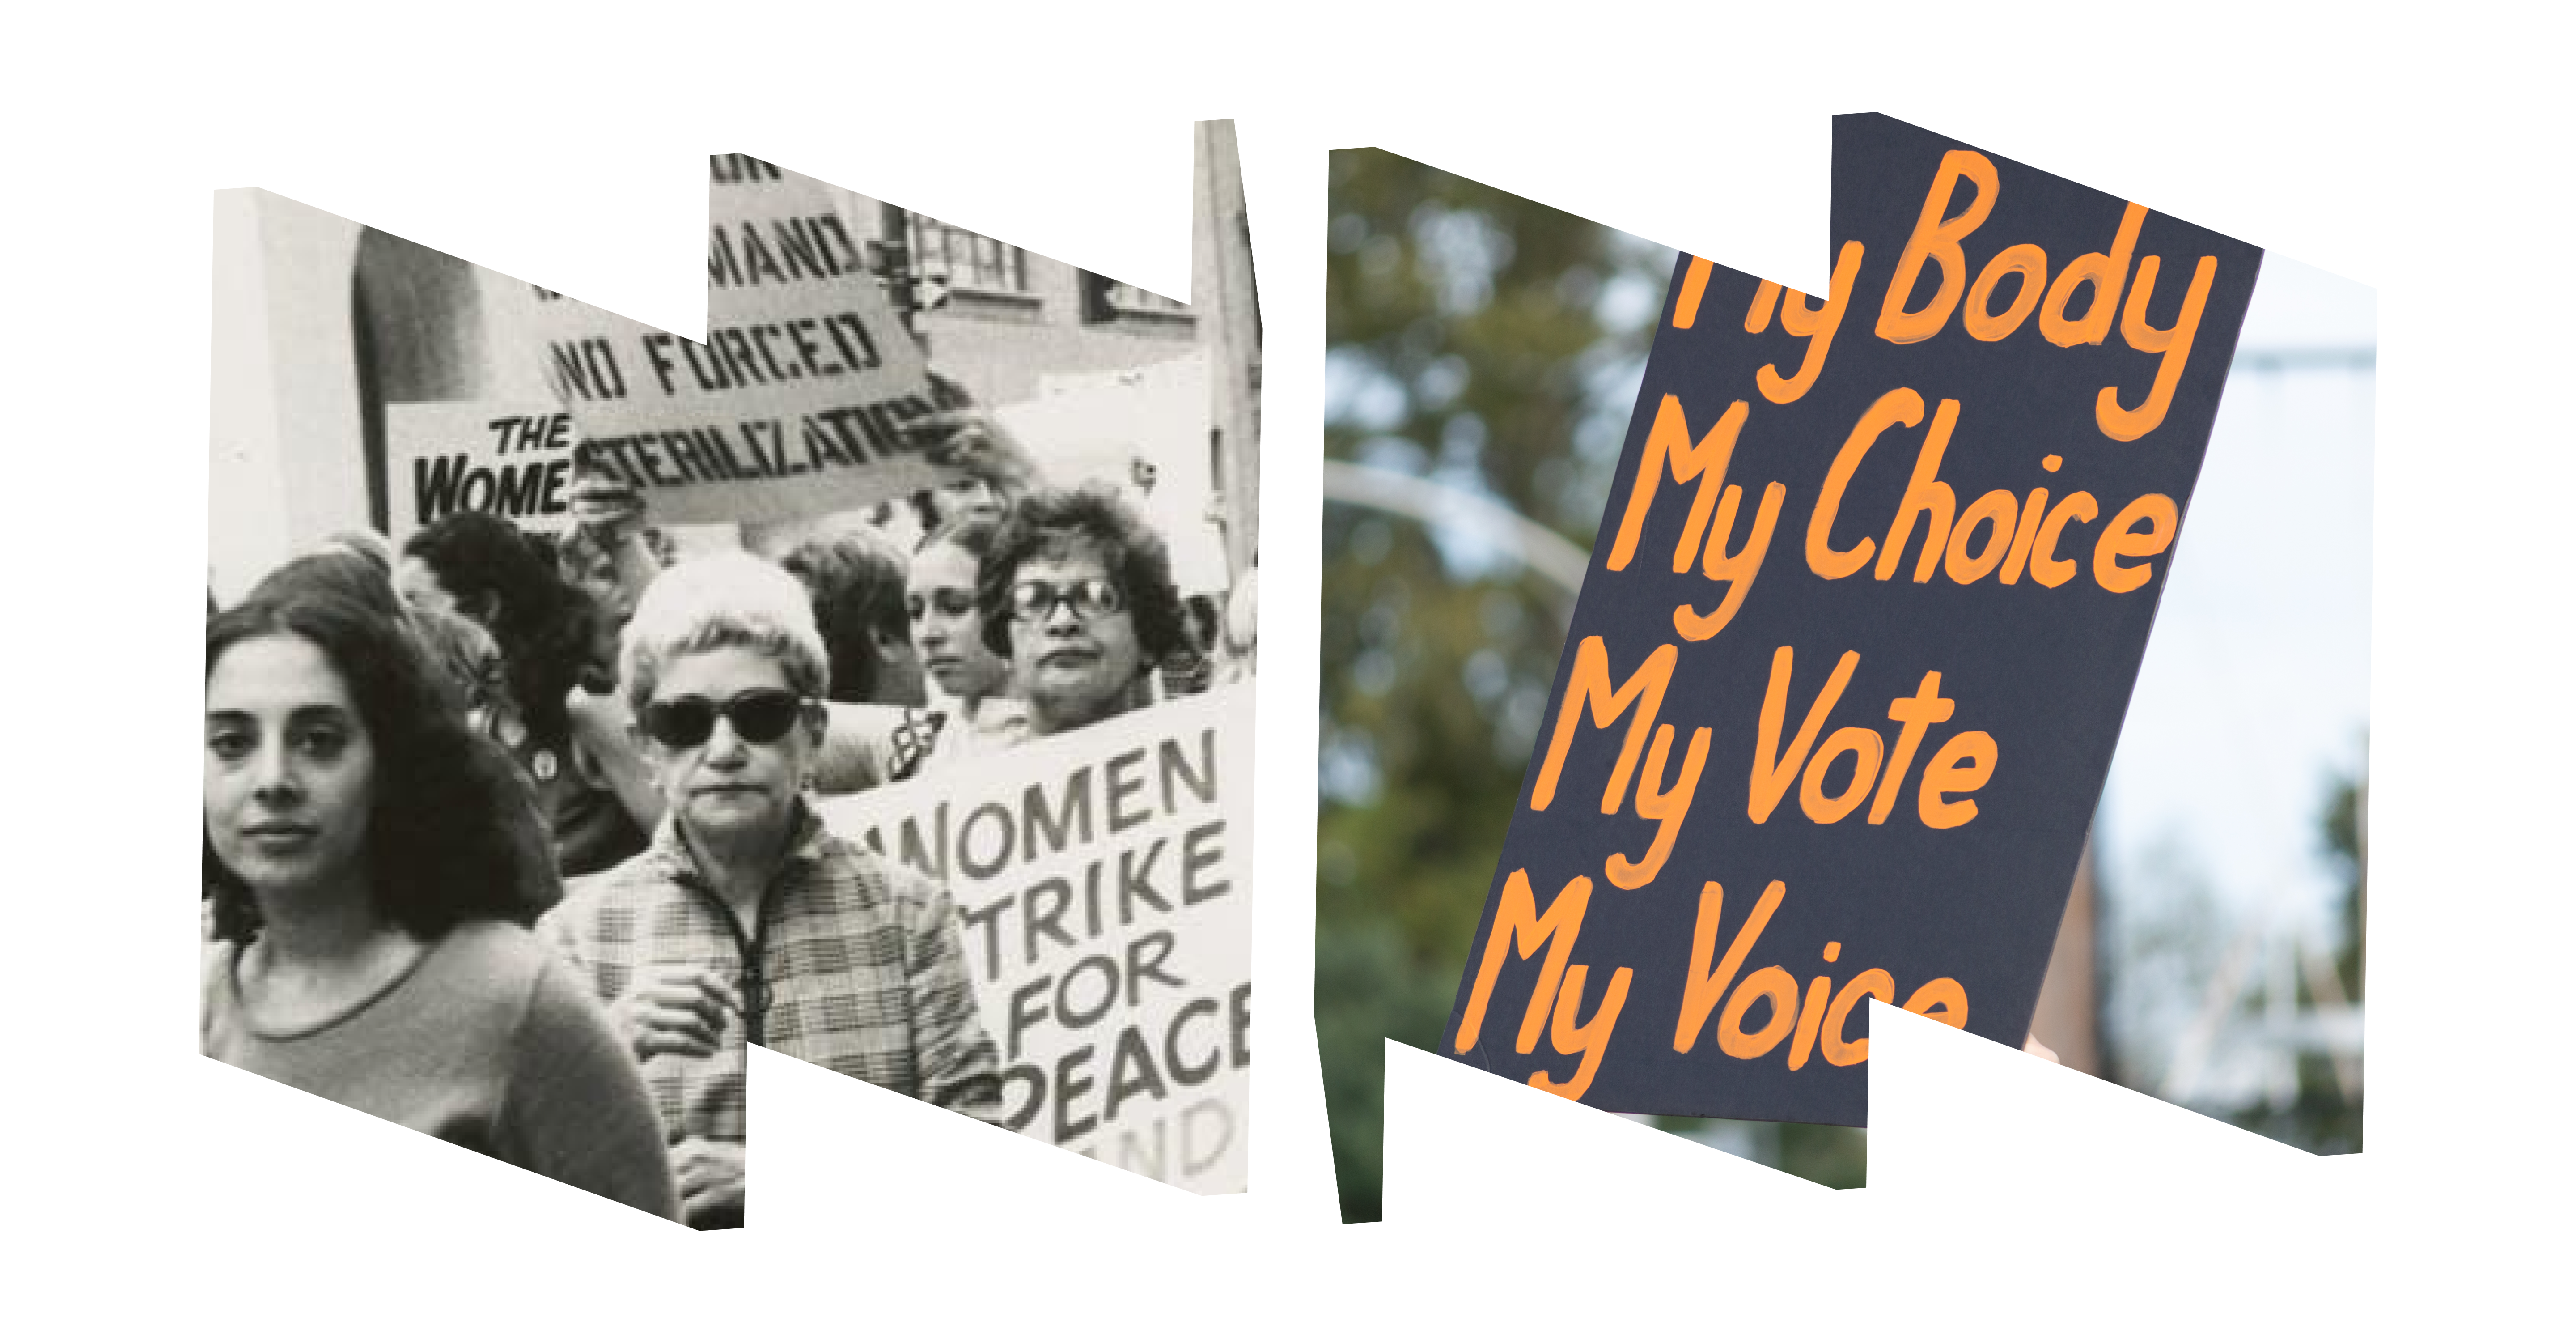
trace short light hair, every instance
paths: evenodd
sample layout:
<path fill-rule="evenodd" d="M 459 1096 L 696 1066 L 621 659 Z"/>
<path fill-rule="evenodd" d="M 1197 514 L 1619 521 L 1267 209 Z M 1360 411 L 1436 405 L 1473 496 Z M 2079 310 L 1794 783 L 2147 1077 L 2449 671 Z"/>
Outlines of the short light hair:
<path fill-rule="evenodd" d="M 680 656 L 729 647 L 748 648 L 776 660 L 789 689 L 803 697 L 823 698 L 829 683 L 829 661 L 803 585 L 781 567 L 743 551 L 725 551 L 685 560 L 658 574 L 642 594 L 620 640 L 620 683 L 630 710 L 639 713 L 650 702 L 663 667 Z"/>

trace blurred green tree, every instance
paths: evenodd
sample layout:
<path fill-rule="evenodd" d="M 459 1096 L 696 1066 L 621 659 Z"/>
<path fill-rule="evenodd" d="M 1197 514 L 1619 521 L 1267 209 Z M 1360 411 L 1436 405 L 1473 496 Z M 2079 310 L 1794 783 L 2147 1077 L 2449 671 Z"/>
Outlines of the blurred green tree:
<path fill-rule="evenodd" d="M 1561 654 L 1566 595 L 1549 588 L 1502 539 L 1328 501 L 1323 521 L 1315 1014 L 1344 1220 L 1380 1217 L 1382 1038 L 1436 1051 Z M 1337 151 L 1330 161 L 1326 455 L 1430 480 L 1504 505 L 1589 550 L 1601 516 L 1676 256 L 1671 249 L 1380 150 Z M 1734 1125 L 1719 1144 L 1841 1188 L 1860 1183 L 1862 1135 L 1854 1129 Z M 1701 1120 L 1658 1122 L 1707 1137 Z"/>
<path fill-rule="evenodd" d="M 2368 784 L 2365 776 L 2336 779 L 2319 818 L 2324 852 L 2342 880 L 2326 964 L 2313 967 L 2297 986 L 2295 1006 L 2305 1011 L 2362 1005 L 2365 939 Z M 2267 1100 L 2225 1115 L 2233 1123 L 2322 1156 L 2362 1151 L 2363 1109 L 2361 1060 L 2351 1057 L 2339 1058 L 2320 1048 L 2300 1048 L 2295 1055 L 2296 1090 L 2286 1105 Z"/>

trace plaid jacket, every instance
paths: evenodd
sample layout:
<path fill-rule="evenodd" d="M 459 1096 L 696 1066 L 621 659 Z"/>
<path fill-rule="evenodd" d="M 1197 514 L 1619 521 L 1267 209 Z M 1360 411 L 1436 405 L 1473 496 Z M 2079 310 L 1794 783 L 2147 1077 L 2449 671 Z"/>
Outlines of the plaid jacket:
<path fill-rule="evenodd" d="M 641 1065 L 669 1137 L 741 1141 L 745 1135 L 746 1040 L 989 1122 L 1000 1117 L 998 1052 L 980 1024 L 952 905 L 944 888 L 831 834 L 810 811 L 801 811 L 791 856 L 761 903 L 757 928 L 744 929 L 705 878 L 667 815 L 646 850 L 609 871 L 569 883 L 565 899 L 540 922 L 539 931 L 576 967 L 604 1003 L 622 995 L 641 969 L 666 963 L 712 968 L 737 986 L 745 1012 L 728 1020 L 716 1054 L 702 1059 L 659 1054 Z"/>

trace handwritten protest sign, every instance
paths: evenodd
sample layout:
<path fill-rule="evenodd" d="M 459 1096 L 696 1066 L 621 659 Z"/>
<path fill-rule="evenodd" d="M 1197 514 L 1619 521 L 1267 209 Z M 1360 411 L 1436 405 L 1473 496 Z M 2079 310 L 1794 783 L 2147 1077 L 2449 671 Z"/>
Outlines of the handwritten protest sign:
<path fill-rule="evenodd" d="M 458 510 L 498 514 L 527 531 L 559 536 L 573 523 L 566 491 L 570 481 L 575 441 L 571 416 L 554 407 L 482 401 L 392 402 L 385 407 L 389 536 L 398 545 L 422 528 Z"/>
<path fill-rule="evenodd" d="M 541 293 L 536 309 L 548 380 L 580 427 L 580 457 L 641 490 L 657 522 L 762 522 L 857 507 L 928 486 L 943 478 L 906 439 L 902 426 L 936 409 L 921 350 L 899 322 L 825 185 L 740 155 L 713 159 L 709 245 L 709 332 L 703 345 L 591 307 Z"/>
<path fill-rule="evenodd" d="M 1175 584 L 1183 593 L 1222 592 L 1230 582 L 1222 538 L 1206 508 L 1215 491 L 1208 449 L 1210 395 L 1205 356 L 1196 350 L 1139 368 L 1049 376 L 1034 400 L 995 408 L 995 415 L 1024 442 L 1048 444 L 1048 467 L 1057 483 L 1101 483 L 1117 490 L 1165 539 Z"/>
<path fill-rule="evenodd" d="M 945 881 L 957 908 L 982 1018 L 1003 1056 L 1005 1124 L 1015 1130 L 1200 1193 L 1237 1192 L 1245 1188 L 1250 1050 L 1250 704 L 1245 687 L 1165 703 L 907 783 L 825 800 L 820 808 L 832 829 Z"/>
<path fill-rule="evenodd" d="M 2024 1037 L 2197 475 L 2261 254 L 2256 248 L 1878 115 L 1835 119 L 1831 293 L 1820 300 L 1689 257 L 1680 258 L 1557 679 L 1444 1041 L 1473 1065 L 1614 1110 L 1865 1124 L 1869 997 L 2018 1046 Z"/>

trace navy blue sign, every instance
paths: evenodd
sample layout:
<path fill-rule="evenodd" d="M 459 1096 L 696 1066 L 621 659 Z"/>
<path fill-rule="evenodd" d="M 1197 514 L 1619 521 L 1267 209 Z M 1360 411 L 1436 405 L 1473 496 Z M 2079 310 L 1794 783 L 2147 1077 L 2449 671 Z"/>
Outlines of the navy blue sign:
<path fill-rule="evenodd" d="M 2259 249 L 1880 115 L 1835 118 L 1830 295 L 1812 297 L 1687 256 L 1679 260 L 1570 637 L 1443 1044 L 1472 1064 L 1614 1111 L 1865 1124 L 1869 997 L 2005 1042 L 2022 1044 L 2187 509 L 2262 254 Z"/>

